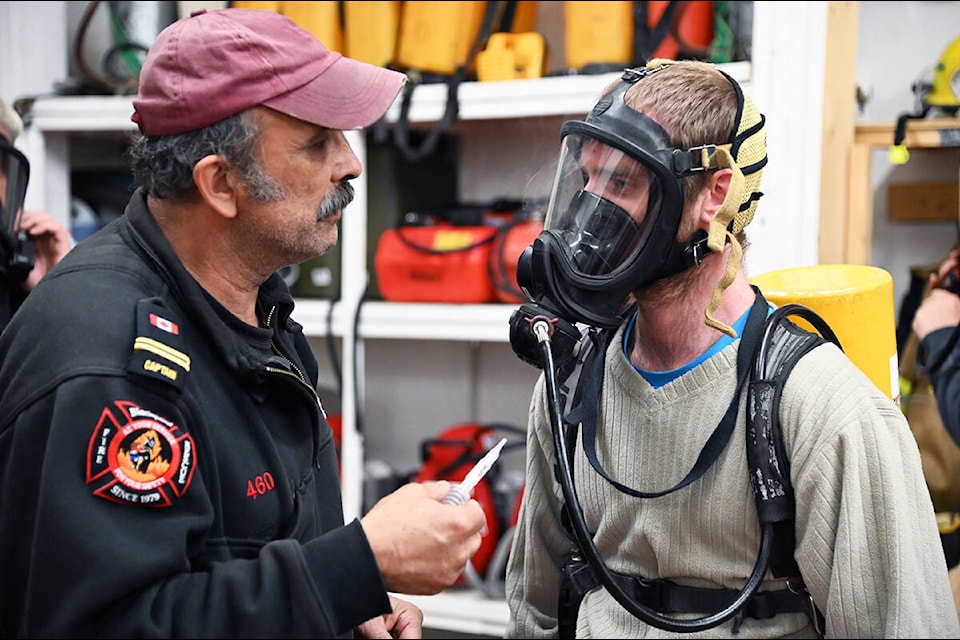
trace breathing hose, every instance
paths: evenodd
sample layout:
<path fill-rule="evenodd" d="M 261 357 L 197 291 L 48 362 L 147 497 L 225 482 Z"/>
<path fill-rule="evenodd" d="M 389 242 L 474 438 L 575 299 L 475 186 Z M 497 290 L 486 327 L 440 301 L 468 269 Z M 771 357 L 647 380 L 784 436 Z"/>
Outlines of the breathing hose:
<path fill-rule="evenodd" d="M 678 633 L 694 633 L 715 627 L 736 615 L 739 611 L 758 590 L 769 564 L 773 543 L 773 524 L 764 524 L 761 528 L 761 542 L 757 560 L 751 575 L 741 592 L 729 606 L 714 614 L 694 619 L 682 620 L 665 616 L 637 602 L 631 595 L 626 593 L 614 579 L 599 553 L 588 530 L 572 476 L 568 444 L 563 432 L 563 422 L 557 381 L 550 341 L 550 323 L 542 317 L 533 320 L 531 330 L 536 338 L 542 352 L 548 404 L 559 473 L 558 477 L 569 514 L 571 523 L 582 553 L 600 582 L 615 599 L 630 613 L 648 624 L 667 631 Z"/>

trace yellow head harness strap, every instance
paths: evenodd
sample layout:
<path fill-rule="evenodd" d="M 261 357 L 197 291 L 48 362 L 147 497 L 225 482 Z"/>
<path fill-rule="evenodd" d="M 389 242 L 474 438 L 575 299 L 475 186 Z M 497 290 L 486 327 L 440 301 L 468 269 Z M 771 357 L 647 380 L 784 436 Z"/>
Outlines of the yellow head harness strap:
<path fill-rule="evenodd" d="M 701 150 L 703 157 L 702 166 L 713 168 L 728 168 L 732 170 L 732 179 L 724 202 L 710 223 L 707 244 L 710 250 L 721 255 L 727 243 L 731 244 L 731 251 L 723 274 L 717 284 L 710 302 L 705 311 L 705 323 L 735 338 L 735 332 L 731 327 L 715 319 L 713 315 L 719 306 L 724 291 L 734 281 L 741 265 L 743 249 L 736 237 L 752 220 L 761 194 L 759 190 L 763 168 L 767 161 L 765 127 L 765 119 L 748 96 L 744 94 L 739 84 L 728 74 L 718 69 L 729 81 L 737 94 L 738 108 L 734 128 L 730 135 L 729 142 Z M 675 62 L 671 60 L 655 59 L 646 64 L 647 68 L 654 68 Z"/>
<path fill-rule="evenodd" d="M 718 165 L 730 168 L 733 172 L 730 187 L 724 202 L 711 221 L 707 244 L 713 252 L 721 253 L 728 241 L 732 249 L 723 274 L 717 284 L 710 302 L 705 312 L 705 320 L 708 325 L 735 337 L 735 333 L 731 327 L 716 320 L 713 315 L 719 305 L 723 292 L 733 282 L 741 265 L 743 249 L 735 236 L 752 221 L 760 198 L 762 194 L 759 190 L 763 168 L 767 161 L 766 149 L 765 120 L 749 97 L 744 94 L 736 81 L 724 73 L 734 88 L 738 101 L 738 111 L 731 144 L 718 146 Z"/>

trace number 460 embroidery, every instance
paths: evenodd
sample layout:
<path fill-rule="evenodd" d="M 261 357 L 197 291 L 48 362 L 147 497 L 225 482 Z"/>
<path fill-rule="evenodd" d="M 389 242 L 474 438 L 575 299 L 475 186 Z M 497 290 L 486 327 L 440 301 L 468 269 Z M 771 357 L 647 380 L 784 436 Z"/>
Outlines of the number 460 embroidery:
<path fill-rule="evenodd" d="M 246 495 L 254 499 L 274 489 L 275 487 L 275 482 L 273 476 L 268 472 L 266 472 L 253 479 L 248 481 L 248 485 Z"/>

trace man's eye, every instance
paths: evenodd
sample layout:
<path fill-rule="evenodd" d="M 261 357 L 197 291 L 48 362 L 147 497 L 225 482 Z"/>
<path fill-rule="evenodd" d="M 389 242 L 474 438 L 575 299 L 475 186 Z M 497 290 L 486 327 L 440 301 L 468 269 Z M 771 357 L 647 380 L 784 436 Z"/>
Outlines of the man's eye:
<path fill-rule="evenodd" d="M 630 191 L 633 183 L 630 179 L 624 178 L 618 178 L 614 177 L 609 180 L 608 183 L 610 189 L 614 194 L 622 195 Z"/>
<path fill-rule="evenodd" d="M 309 142 L 309 149 L 320 152 L 325 152 L 330 148 L 332 137 L 329 133 L 325 132 L 311 138 Z"/>

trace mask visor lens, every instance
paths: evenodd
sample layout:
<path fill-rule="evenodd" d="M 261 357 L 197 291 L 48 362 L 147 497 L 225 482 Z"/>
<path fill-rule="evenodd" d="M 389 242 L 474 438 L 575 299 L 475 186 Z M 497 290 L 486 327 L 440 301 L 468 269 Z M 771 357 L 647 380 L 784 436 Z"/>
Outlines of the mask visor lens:
<path fill-rule="evenodd" d="M 657 174 L 623 151 L 593 139 L 572 134 L 564 137 L 557 177 L 545 220 L 545 230 L 553 232 L 562 242 L 569 265 L 580 275 L 590 277 L 614 275 L 632 263 L 646 244 L 661 208 L 663 189 Z"/>
<path fill-rule="evenodd" d="M 0 139 L 0 226 L 6 233 L 8 237 L 13 238 L 19 229 L 19 223 L 29 177 L 29 164 L 25 156 L 18 150 L 4 140 Z"/>

